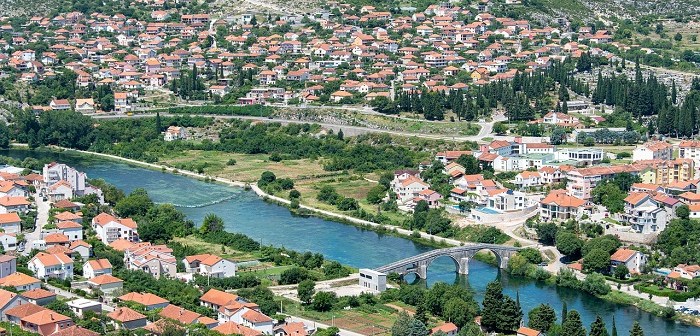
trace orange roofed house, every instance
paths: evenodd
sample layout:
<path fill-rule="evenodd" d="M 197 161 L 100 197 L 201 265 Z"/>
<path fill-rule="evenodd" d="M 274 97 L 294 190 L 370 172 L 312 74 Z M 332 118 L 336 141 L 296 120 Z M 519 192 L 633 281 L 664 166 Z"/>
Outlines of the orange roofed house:
<path fill-rule="evenodd" d="M 45 336 L 54 334 L 56 332 L 70 327 L 74 325 L 74 323 L 71 318 L 48 309 L 43 309 L 43 310 L 21 318 L 21 325 L 22 329 Z"/>
<path fill-rule="evenodd" d="M 639 251 L 623 248 L 619 248 L 610 258 L 611 268 L 611 274 L 618 266 L 626 266 L 630 273 L 636 274 L 640 274 L 647 261 L 647 256 Z"/>
<path fill-rule="evenodd" d="M 124 239 L 132 242 L 139 241 L 138 233 L 137 230 L 138 226 L 136 222 L 130 218 L 118 219 L 113 216 L 106 213 L 102 213 L 92 219 L 92 228 L 95 230 L 96 234 L 104 244 L 108 245 L 118 239 Z"/>
<path fill-rule="evenodd" d="M 62 253 L 50 254 L 42 252 L 38 252 L 28 263 L 28 268 L 40 279 L 45 279 L 51 277 L 65 280 L 69 280 L 73 278 L 73 260 L 69 257 Z"/>
<path fill-rule="evenodd" d="M 122 301 L 126 301 L 133 302 L 140 304 L 144 306 L 146 310 L 152 310 L 166 307 L 169 303 L 169 301 L 158 296 L 150 293 L 142 293 L 132 292 L 121 296 L 118 299 Z"/>
<path fill-rule="evenodd" d="M 565 190 L 552 190 L 540 203 L 540 217 L 543 221 L 560 220 L 567 220 L 573 218 L 578 218 L 584 214 L 586 202 L 584 200 L 568 195 Z"/>
<path fill-rule="evenodd" d="M 185 271 L 188 273 L 196 273 L 204 276 L 208 276 L 218 278 L 222 278 L 235 276 L 236 268 L 236 263 L 218 256 L 209 254 L 198 254 L 200 255 L 187 256 L 182 261 L 185 266 Z"/>

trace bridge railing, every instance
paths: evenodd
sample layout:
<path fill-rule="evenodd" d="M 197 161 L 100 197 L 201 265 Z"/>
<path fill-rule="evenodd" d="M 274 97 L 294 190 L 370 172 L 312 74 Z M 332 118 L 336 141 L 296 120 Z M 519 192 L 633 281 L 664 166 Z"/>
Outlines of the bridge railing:
<path fill-rule="evenodd" d="M 521 248 L 500 245 L 492 244 L 484 244 L 481 243 L 477 244 L 472 244 L 463 246 L 440 249 L 432 250 L 412 257 L 406 258 L 377 268 L 374 270 L 385 273 L 394 269 L 402 267 L 427 259 L 461 252 L 487 249 L 493 251 L 501 250 L 510 251 L 517 251 Z"/>

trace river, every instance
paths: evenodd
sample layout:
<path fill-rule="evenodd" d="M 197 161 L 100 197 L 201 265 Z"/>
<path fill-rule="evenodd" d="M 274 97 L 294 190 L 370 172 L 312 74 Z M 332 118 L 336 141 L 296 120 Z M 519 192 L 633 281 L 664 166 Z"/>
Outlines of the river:
<path fill-rule="evenodd" d="M 88 174 L 89 178 L 101 178 L 127 192 L 144 187 L 155 202 L 174 204 L 198 225 L 206 214 L 215 213 L 224 219 L 227 230 L 243 233 L 265 244 L 285 247 L 299 251 L 308 251 L 321 253 L 326 257 L 354 267 L 375 267 L 427 251 L 432 248 L 403 238 L 382 234 L 352 226 L 313 217 L 308 218 L 292 216 L 286 208 L 265 202 L 249 191 L 217 184 L 207 183 L 182 176 L 147 169 L 113 161 L 67 153 L 35 152 L 20 150 L 5 150 L 0 154 L 21 159 L 28 157 L 53 160 L 66 163 Z M 505 293 L 513 297 L 518 293 L 524 314 L 541 303 L 548 303 L 559 313 L 562 308 L 562 302 L 566 302 L 569 310 L 575 309 L 580 312 L 584 324 L 587 328 L 595 319 L 596 315 L 601 315 L 610 329 L 614 315 L 620 335 L 626 335 L 634 321 L 639 321 L 647 336 L 677 336 L 700 335 L 700 328 L 685 325 L 658 317 L 631 306 L 614 304 L 575 290 L 545 285 L 532 280 L 513 277 L 501 273 L 497 268 L 478 261 L 471 261 L 469 277 L 457 277 L 454 264 L 449 258 L 443 257 L 436 260 L 428 270 L 428 284 L 440 281 L 451 283 L 459 282 L 471 286 L 480 302 L 488 282 L 498 279 L 502 282 Z"/>

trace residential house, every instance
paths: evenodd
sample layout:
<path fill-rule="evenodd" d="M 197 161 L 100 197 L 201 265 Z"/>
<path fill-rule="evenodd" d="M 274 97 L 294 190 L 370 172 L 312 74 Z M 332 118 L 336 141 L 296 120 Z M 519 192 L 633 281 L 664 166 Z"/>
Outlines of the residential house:
<path fill-rule="evenodd" d="M 392 183 L 392 189 L 397 196 L 399 201 L 404 202 L 410 200 L 419 196 L 420 192 L 427 190 L 430 186 L 419 178 L 414 176 L 410 176 L 402 180 L 395 179 Z"/>
<path fill-rule="evenodd" d="M 137 230 L 138 226 L 136 222 L 130 218 L 118 219 L 111 215 L 104 213 L 102 213 L 92 219 L 92 227 L 95 231 L 96 234 L 104 244 L 109 244 L 114 241 L 121 238 L 130 241 L 135 242 L 139 241 Z"/>
<path fill-rule="evenodd" d="M 673 146 L 669 143 L 661 141 L 649 141 L 645 143 L 640 145 L 639 145 L 633 150 L 633 154 L 632 158 L 633 162 L 647 160 L 670 160 L 674 158 L 672 157 L 673 151 Z"/>
<path fill-rule="evenodd" d="M 61 330 L 65 329 L 74 325 L 74 323 L 71 318 L 48 309 L 43 309 L 43 310 L 21 318 L 21 322 L 20 325 L 22 329 L 31 332 L 44 336 L 51 335 Z"/>
<path fill-rule="evenodd" d="M 7 321 L 5 313 L 8 310 L 16 306 L 27 303 L 27 300 L 21 295 L 2 289 L 0 289 L 0 321 Z"/>
<path fill-rule="evenodd" d="M 162 311 L 158 315 L 164 318 L 172 320 L 184 325 L 188 325 L 200 323 L 203 324 L 209 328 L 212 328 L 218 325 L 218 321 L 206 316 L 202 316 L 201 314 L 185 309 L 175 305 L 170 304 L 160 310 Z"/>
<path fill-rule="evenodd" d="M 540 203 L 540 219 L 543 221 L 561 220 L 576 219 L 584 214 L 584 206 L 586 205 L 586 201 L 573 196 L 567 195 L 565 190 L 552 190 Z"/>
<path fill-rule="evenodd" d="M 641 274 L 643 268 L 646 264 L 647 260 L 647 256 L 639 251 L 623 248 L 619 248 L 616 252 L 612 254 L 610 258 L 611 266 L 611 274 L 618 267 L 622 265 L 626 266 L 630 273 L 637 274 Z"/>
<path fill-rule="evenodd" d="M 212 328 L 212 330 L 224 335 L 230 335 L 251 336 L 259 336 L 263 335 L 261 332 L 253 329 L 231 321 L 229 321 Z"/>
<path fill-rule="evenodd" d="M 56 224 L 56 226 L 62 235 L 66 236 L 70 242 L 81 240 L 83 239 L 83 229 L 82 225 L 76 222 L 70 221 L 61 221 Z"/>
<path fill-rule="evenodd" d="M 90 260 L 83 265 L 83 277 L 90 279 L 101 275 L 108 274 L 112 274 L 112 266 L 108 259 L 99 259 L 95 260 Z"/>
<path fill-rule="evenodd" d="M 4 197 L 0 197 L 0 214 L 10 213 L 12 212 L 21 213 L 25 213 L 29 210 L 30 202 L 24 197 L 18 196 L 20 197 L 14 197 L 6 196 Z"/>
<path fill-rule="evenodd" d="M 144 315 L 127 307 L 118 307 L 113 311 L 106 315 L 115 322 L 115 327 L 118 329 L 123 329 L 132 330 L 144 327 L 147 323 L 147 317 Z"/>
<path fill-rule="evenodd" d="M 453 323 L 452 322 L 448 322 L 440 325 L 436 327 L 432 328 L 430 334 L 435 334 L 436 332 L 440 332 L 444 333 L 448 336 L 455 336 L 457 335 L 459 330 L 457 326 Z"/>
<path fill-rule="evenodd" d="M 100 302 L 86 299 L 82 298 L 77 299 L 73 300 L 66 303 L 77 317 L 83 317 L 86 312 L 91 311 L 97 314 L 102 314 L 102 305 Z"/>
<path fill-rule="evenodd" d="M 284 324 L 276 326 L 274 332 L 274 336 L 307 336 L 312 334 L 314 330 L 308 330 L 306 326 L 303 322 L 285 322 Z M 254 332 L 259 333 L 258 330 Z"/>
<path fill-rule="evenodd" d="M 55 300 L 57 296 L 54 292 L 49 291 L 42 288 L 37 288 L 27 291 L 23 292 L 22 295 L 28 302 L 41 306 L 45 306 Z"/>
<path fill-rule="evenodd" d="M 0 279 L 0 286 L 5 287 L 13 287 L 19 291 L 25 291 L 41 287 L 41 281 L 31 276 L 18 272 L 13 273 Z"/>
<path fill-rule="evenodd" d="M 71 280 L 73 277 L 73 260 L 64 254 L 60 253 L 56 254 L 50 254 L 42 252 L 38 252 L 29 262 L 27 267 L 40 279 L 45 279 L 50 277 L 65 280 Z"/>
<path fill-rule="evenodd" d="M 545 335 L 541 332 L 537 330 L 533 329 L 523 326 L 521 326 L 516 332 L 516 336 L 542 336 Z"/>
<path fill-rule="evenodd" d="M 16 234 L 12 233 L 8 233 L 0 232 L 0 244 L 1 244 L 4 251 L 14 251 L 17 247 L 17 239 Z"/>
<path fill-rule="evenodd" d="M 16 273 L 16 262 L 17 258 L 15 256 L 7 255 L 0 255 L 0 279 L 8 276 L 12 274 Z"/>
<path fill-rule="evenodd" d="M 241 299 L 235 294 L 226 292 L 211 288 L 207 293 L 206 293 L 200 297 L 200 303 L 201 305 L 218 311 L 222 307 L 239 301 Z"/>
<path fill-rule="evenodd" d="M 514 179 L 513 183 L 521 188 L 527 188 L 542 185 L 542 177 L 540 173 L 536 171 L 524 171 L 517 174 Z"/>
<path fill-rule="evenodd" d="M 700 167 L 700 140 L 682 140 L 679 145 L 679 153 L 677 157 L 687 159 L 691 159 L 695 162 L 695 167 Z M 696 170 L 694 178 L 700 177 L 700 173 Z"/>
<path fill-rule="evenodd" d="M 107 295 L 117 292 L 121 293 L 123 286 L 123 281 L 120 279 L 109 274 L 103 274 L 87 280 L 88 287 L 93 291 L 98 291 Z"/>
<path fill-rule="evenodd" d="M 692 265 L 680 264 L 673 268 L 672 273 L 677 273 L 678 277 L 691 280 L 693 279 L 700 278 L 700 266 L 696 264 Z M 671 277 L 671 275 L 668 276 Z"/>
<path fill-rule="evenodd" d="M 680 203 L 676 200 L 663 194 L 659 194 L 655 197 L 648 193 L 638 192 L 630 192 L 625 199 L 624 212 L 622 216 L 625 222 L 629 223 L 634 231 L 645 234 L 660 232 L 664 230 L 667 224 L 675 215 L 675 204 Z M 671 205 L 666 205 L 663 201 L 670 201 Z"/>
<path fill-rule="evenodd" d="M 16 306 L 5 311 L 4 316 L 6 320 L 16 325 L 20 325 L 23 318 L 41 311 L 47 310 L 46 308 L 27 302 Z"/>
<path fill-rule="evenodd" d="M 0 214 L 0 228 L 6 233 L 12 233 L 14 234 L 21 233 L 21 219 L 17 213 L 14 212 L 10 213 L 6 213 Z"/>
<path fill-rule="evenodd" d="M 172 254 L 172 250 L 164 245 L 150 245 L 140 246 L 138 245 L 125 250 L 124 258 L 126 268 L 134 270 L 141 270 L 157 278 L 164 276 L 175 278 L 176 274 L 176 268 L 177 260 Z"/>
<path fill-rule="evenodd" d="M 164 136 L 164 140 L 167 141 L 172 141 L 176 140 L 185 139 L 187 138 L 187 133 L 185 128 L 183 127 L 173 126 L 169 126 L 167 130 L 165 131 Z"/>
<path fill-rule="evenodd" d="M 144 306 L 146 310 L 151 310 L 158 309 L 166 307 L 169 303 L 169 301 L 158 296 L 150 293 L 142 293 L 133 292 L 120 296 L 118 299 L 122 301 L 133 302 Z"/>
<path fill-rule="evenodd" d="M 236 263 L 218 256 L 209 254 L 201 254 L 199 255 L 188 256 L 182 261 L 185 266 L 185 271 L 188 273 L 196 273 L 204 276 L 218 278 L 232 277 L 235 276 L 236 268 Z"/>
<path fill-rule="evenodd" d="M 76 102 L 75 111 L 78 112 L 85 114 L 90 114 L 95 113 L 95 103 L 93 99 L 91 98 L 87 98 L 85 99 L 76 99 Z"/>

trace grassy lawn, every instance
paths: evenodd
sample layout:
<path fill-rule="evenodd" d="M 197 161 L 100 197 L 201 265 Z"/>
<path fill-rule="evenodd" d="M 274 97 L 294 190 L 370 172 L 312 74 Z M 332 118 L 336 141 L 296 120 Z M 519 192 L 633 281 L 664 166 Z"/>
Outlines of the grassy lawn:
<path fill-rule="evenodd" d="M 603 217 L 603 221 L 613 224 L 619 225 L 621 223 L 616 220 L 609 217 L 605 217 L 604 219 Z"/>
<path fill-rule="evenodd" d="M 238 181 L 249 182 L 254 182 L 258 180 L 261 174 L 265 171 L 273 171 L 277 177 L 297 179 L 319 174 L 329 174 L 323 168 L 321 160 L 312 161 L 308 159 L 292 160 L 286 160 L 279 162 L 269 161 L 267 154 L 245 154 L 227 153 L 216 151 L 197 151 L 193 150 L 184 152 L 182 155 L 170 158 L 163 159 L 160 163 L 183 168 L 203 166 L 206 174 Z M 236 162 L 233 166 L 227 164 L 232 158 Z"/>
<path fill-rule="evenodd" d="M 251 253 L 238 251 L 234 250 L 229 247 L 225 247 L 219 244 L 214 244 L 206 242 L 195 236 L 188 236 L 186 237 L 173 237 L 173 241 L 193 248 L 199 252 L 197 253 L 205 253 L 217 255 L 223 258 L 230 259 L 236 261 L 245 261 L 256 260 L 257 256 Z M 223 247 L 225 252 L 221 252 Z"/>
<path fill-rule="evenodd" d="M 306 309 L 299 304 L 289 302 L 284 308 L 284 312 L 291 315 L 299 316 L 329 325 L 333 325 L 339 328 L 348 330 L 366 335 L 391 335 L 390 330 L 398 315 L 395 309 L 382 304 L 378 304 L 374 306 L 348 310 L 337 310 L 329 312 L 318 312 Z"/>

